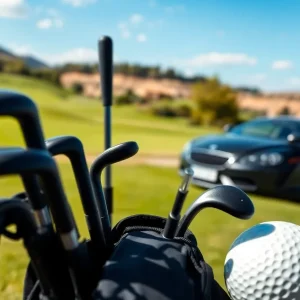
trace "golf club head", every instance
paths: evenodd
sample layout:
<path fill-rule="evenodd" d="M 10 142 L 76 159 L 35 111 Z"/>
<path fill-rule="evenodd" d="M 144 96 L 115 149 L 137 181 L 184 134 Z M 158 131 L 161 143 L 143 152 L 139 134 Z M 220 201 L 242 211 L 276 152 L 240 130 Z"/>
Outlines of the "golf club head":
<path fill-rule="evenodd" d="M 225 185 L 221 185 L 210 189 L 205 192 L 195 201 L 194 201 L 185 214 L 179 224 L 176 236 L 183 236 L 192 221 L 199 211 L 205 208 L 215 208 L 225 212 L 237 218 L 242 219 L 248 219 L 252 217 L 255 211 L 254 206 L 251 200 L 247 195 L 247 194 L 240 189 L 234 186 Z"/>
<path fill-rule="evenodd" d="M 73 215 L 69 206 L 65 195 L 63 189 L 56 164 L 54 160 L 47 151 L 33 149 L 20 151 L 19 149 L 5 151 L 3 148 L 0 152 L 0 175 L 18 175 L 25 176 L 35 174 L 40 176 L 45 187 L 45 192 L 48 196 L 47 199 L 59 234 L 65 237 L 65 239 L 69 239 L 69 235 L 71 235 L 72 245 L 78 243 L 78 237 L 76 233 L 76 226 Z M 71 241 L 67 241 L 65 246 L 68 248 L 73 246 L 68 244 Z"/>
<path fill-rule="evenodd" d="M 89 174 L 88 166 L 85 157 L 84 148 L 82 142 L 76 136 L 57 136 L 46 140 L 46 146 L 48 150 L 53 156 L 58 155 L 63 155 L 67 156 L 71 163 L 75 177 L 81 200 L 85 215 L 88 228 L 92 243 L 97 253 L 105 248 L 105 239 L 101 224 L 102 222 L 100 217 L 98 204 L 94 196 L 91 180 Z"/>
<path fill-rule="evenodd" d="M 29 98 L 23 94 L 8 90 L 4 90 L 0 89 L 0 116 L 10 116 L 15 118 L 18 122 L 22 131 L 27 147 L 41 149 L 45 149 L 44 137 L 37 107 L 33 101 Z"/>
<path fill-rule="evenodd" d="M 35 235 L 37 231 L 37 225 L 35 221 L 34 217 L 28 206 L 23 202 L 18 199 L 0 199 L 0 233 L 9 238 L 14 240 L 18 240 L 22 238 L 26 241 L 31 237 Z M 6 228 L 11 225 L 16 225 L 17 229 L 15 233 L 10 231 Z"/>
<path fill-rule="evenodd" d="M 113 146 L 106 150 L 101 154 L 97 157 L 91 166 L 91 173 L 97 173 L 97 176 L 101 175 L 102 172 L 105 167 L 112 164 L 125 160 L 133 156 L 138 152 L 139 148 L 137 143 L 133 141 L 128 141 L 130 142 L 126 142 Z"/>
<path fill-rule="evenodd" d="M 104 168 L 110 165 L 129 158 L 136 154 L 139 148 L 137 143 L 133 141 L 129 141 L 112 147 L 106 150 L 95 159 L 91 166 L 90 171 L 90 175 L 93 186 L 94 193 L 98 203 L 99 210 L 103 225 L 103 230 L 108 241 L 109 237 L 111 228 L 111 220 L 109 215 L 108 208 L 109 203 L 105 197 L 101 181 L 101 175 Z"/>
<path fill-rule="evenodd" d="M 82 143 L 77 137 L 73 136 L 57 136 L 47 139 L 45 142 L 48 151 L 54 156 L 63 154 L 64 155 L 68 156 L 71 160 L 73 156 L 75 160 L 78 156 L 83 155 L 83 147 Z"/>

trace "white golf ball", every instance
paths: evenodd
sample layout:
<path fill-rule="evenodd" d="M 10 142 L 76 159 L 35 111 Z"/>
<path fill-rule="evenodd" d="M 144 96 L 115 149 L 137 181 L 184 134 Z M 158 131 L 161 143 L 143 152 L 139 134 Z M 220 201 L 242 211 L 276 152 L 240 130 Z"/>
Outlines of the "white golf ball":
<path fill-rule="evenodd" d="M 230 296 L 234 300 L 300 300 L 300 226 L 292 223 L 277 221 L 261 223 L 250 228 L 238 236 L 231 246 L 225 260 L 224 275 L 226 286 Z"/>

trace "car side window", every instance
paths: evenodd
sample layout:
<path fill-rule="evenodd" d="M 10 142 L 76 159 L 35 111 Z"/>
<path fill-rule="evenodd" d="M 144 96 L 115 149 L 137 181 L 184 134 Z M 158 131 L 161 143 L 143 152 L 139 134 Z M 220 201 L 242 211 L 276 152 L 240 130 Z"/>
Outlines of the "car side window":
<path fill-rule="evenodd" d="M 292 132 L 291 128 L 287 127 L 281 127 L 283 128 L 279 128 L 281 129 L 275 137 L 276 138 L 282 139 L 286 139 L 288 135 L 292 133 Z"/>
<path fill-rule="evenodd" d="M 269 136 L 273 130 L 274 128 L 273 124 L 269 123 L 262 123 L 258 124 L 254 124 L 243 127 L 242 134 L 248 135 L 261 136 Z"/>

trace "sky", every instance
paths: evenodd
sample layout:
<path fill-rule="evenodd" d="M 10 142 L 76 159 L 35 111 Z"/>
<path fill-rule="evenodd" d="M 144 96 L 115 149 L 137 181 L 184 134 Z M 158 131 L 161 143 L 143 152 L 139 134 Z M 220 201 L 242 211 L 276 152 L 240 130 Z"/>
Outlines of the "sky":
<path fill-rule="evenodd" d="M 233 0 L 171 0 L 28 0 L 0 0 L 0 45 L 13 51 L 17 54 L 32 54 L 52 65 L 68 62 L 85 63 L 97 63 L 97 44 L 102 35 L 108 35 L 113 39 L 114 61 L 136 63 L 147 65 L 159 65 L 163 68 L 171 67 L 188 76 L 197 75 L 218 76 L 222 82 L 235 86 L 246 86 L 257 87 L 265 91 L 300 91 L 300 0 L 253 0 L 249 1 Z"/>

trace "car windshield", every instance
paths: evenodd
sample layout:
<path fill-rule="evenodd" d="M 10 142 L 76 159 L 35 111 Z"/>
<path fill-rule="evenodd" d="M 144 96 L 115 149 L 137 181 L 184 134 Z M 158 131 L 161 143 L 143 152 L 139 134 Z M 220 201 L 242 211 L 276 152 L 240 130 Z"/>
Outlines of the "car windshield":
<path fill-rule="evenodd" d="M 229 132 L 235 134 L 246 136 L 251 136 L 268 138 L 275 139 L 286 139 L 288 135 L 292 133 L 298 135 L 300 132 L 300 125 L 295 122 L 281 121 L 267 120 L 262 121 L 256 121 L 246 122 L 236 126 L 232 128 Z"/>

